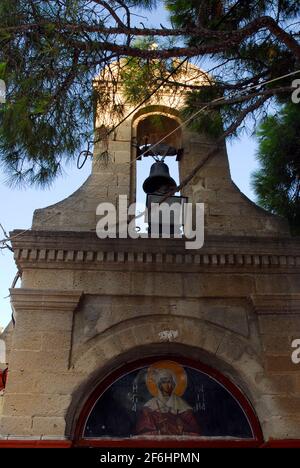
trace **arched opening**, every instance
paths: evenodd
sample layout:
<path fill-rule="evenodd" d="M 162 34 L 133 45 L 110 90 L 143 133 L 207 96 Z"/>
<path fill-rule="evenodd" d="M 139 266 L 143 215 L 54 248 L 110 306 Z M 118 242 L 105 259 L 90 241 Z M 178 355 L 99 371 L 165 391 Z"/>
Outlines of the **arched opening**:
<path fill-rule="evenodd" d="M 259 446 L 263 441 L 261 429 L 255 413 L 248 400 L 234 384 L 217 371 L 203 364 L 190 359 L 162 356 L 140 360 L 120 368 L 105 379 L 91 395 L 81 413 L 76 430 L 75 438 L 77 446 L 122 446 L 135 447 L 139 446 L 184 447 L 232 446 L 243 447 Z"/>
<path fill-rule="evenodd" d="M 179 164 L 183 155 L 182 140 L 182 132 L 179 119 L 162 109 L 154 109 L 150 108 L 147 113 L 144 113 L 137 117 L 134 123 L 134 142 L 135 152 L 134 159 L 136 160 L 135 171 L 135 178 L 136 182 L 134 199 L 135 198 L 137 205 L 137 215 L 144 211 L 146 200 L 146 195 L 143 190 L 143 183 L 149 175 L 153 164 L 157 161 L 161 161 L 165 163 L 169 170 L 170 177 L 179 185 L 180 181 L 179 170 Z M 137 220 L 137 225 L 142 232 L 147 232 L 147 227 L 144 218 L 139 217 Z M 179 192 L 173 195 L 180 196 Z"/>
<path fill-rule="evenodd" d="M 172 156 L 177 155 L 178 160 L 182 151 L 182 133 L 177 120 L 172 117 L 159 113 L 151 113 L 140 120 L 137 126 L 137 133 L 136 138 L 138 147 L 145 151 L 144 147 L 148 145 L 151 146 L 162 143 L 167 147 L 169 147 L 168 155 Z"/>

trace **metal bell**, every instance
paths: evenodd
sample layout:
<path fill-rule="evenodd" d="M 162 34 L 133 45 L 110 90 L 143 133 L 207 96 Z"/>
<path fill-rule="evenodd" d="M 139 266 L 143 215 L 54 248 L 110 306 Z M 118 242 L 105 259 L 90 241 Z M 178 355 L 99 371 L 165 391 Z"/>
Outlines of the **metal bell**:
<path fill-rule="evenodd" d="M 151 167 L 149 177 L 145 180 L 143 185 L 143 189 L 146 194 L 152 194 L 158 192 L 158 191 L 162 193 L 167 193 L 171 190 L 177 187 L 177 185 L 175 181 L 170 175 L 168 166 L 162 161 L 156 161 Z"/>

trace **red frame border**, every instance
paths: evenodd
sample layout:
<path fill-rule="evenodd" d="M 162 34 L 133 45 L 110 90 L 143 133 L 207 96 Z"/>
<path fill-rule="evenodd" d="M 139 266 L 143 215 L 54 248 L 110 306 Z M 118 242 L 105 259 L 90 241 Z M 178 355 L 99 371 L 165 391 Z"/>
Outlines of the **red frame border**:
<path fill-rule="evenodd" d="M 232 441 L 229 445 L 221 441 L 214 442 L 204 441 L 205 445 L 197 445 L 197 448 L 248 448 L 279 449 L 277 448 L 283 449 L 300 448 L 300 439 L 272 439 L 261 445 L 256 444 L 249 445 L 248 441 L 246 446 L 245 443 L 240 443 L 237 441 Z M 66 449 L 73 448 L 74 446 L 71 440 L 62 441 L 60 440 L 52 440 L 54 441 L 46 440 L 18 440 L 13 439 L 9 440 L 0 440 L 0 449 L 9 449 L 27 448 L 31 449 L 35 448 L 44 449 L 42 448 L 52 449 L 50 448 L 59 449 Z M 180 448 L 179 442 L 174 441 L 168 445 L 168 448 Z M 187 442 L 182 448 L 195 448 L 195 446 L 191 445 Z M 155 446 L 152 444 L 150 445 L 143 445 L 144 448 L 150 447 L 151 448 Z M 84 447 L 84 445 L 78 445 L 75 447 Z M 113 449 L 113 444 L 109 446 Z M 95 443 L 93 446 L 98 447 Z M 131 447 L 127 445 L 123 447 Z M 138 447 L 136 444 L 134 448 Z M 118 447 L 122 447 L 119 444 Z"/>
<path fill-rule="evenodd" d="M 6 383 L 7 378 L 8 368 L 7 368 L 3 370 L 0 370 L 0 391 L 4 389 L 5 389 Z"/>
<path fill-rule="evenodd" d="M 133 362 L 120 367 L 108 375 L 92 393 L 84 405 L 79 417 L 74 434 L 74 439 L 73 446 L 80 447 L 157 447 L 165 448 L 178 447 L 184 448 L 209 447 L 261 447 L 264 441 L 260 424 L 253 408 L 248 400 L 242 393 L 235 384 L 222 374 L 216 370 L 206 365 L 191 359 L 174 356 L 161 355 L 137 360 Z M 196 369 L 205 373 L 223 385 L 234 397 L 240 405 L 248 419 L 251 428 L 253 433 L 253 439 L 249 440 L 243 439 L 229 440 L 215 439 L 182 441 L 178 440 L 166 440 L 162 441 L 147 439 L 124 439 L 116 440 L 84 439 L 83 434 L 86 421 L 94 405 L 103 392 L 119 378 L 125 374 L 144 366 L 149 365 L 159 360 L 164 360 L 166 359 L 173 359 L 182 364 Z"/>
<path fill-rule="evenodd" d="M 18 440 L 13 439 L 9 440 L 0 440 L 0 449 L 35 449 L 33 448 L 42 449 L 68 449 L 72 447 L 72 441 L 68 440 L 63 441 L 61 440 L 52 440 L 54 441 L 46 440 Z"/>

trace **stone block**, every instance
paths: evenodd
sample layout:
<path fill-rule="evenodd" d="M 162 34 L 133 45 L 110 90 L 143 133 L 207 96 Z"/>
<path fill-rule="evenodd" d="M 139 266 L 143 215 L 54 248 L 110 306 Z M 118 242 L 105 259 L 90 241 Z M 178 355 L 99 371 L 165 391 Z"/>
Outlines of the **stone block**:
<path fill-rule="evenodd" d="M 271 335 L 276 335 L 280 336 L 287 337 L 291 335 L 295 335 L 300 334 L 300 318 L 292 315 L 288 316 L 277 316 L 272 315 L 268 316 L 259 316 L 259 324 L 260 330 L 262 334 Z"/>
<path fill-rule="evenodd" d="M 247 348 L 247 343 L 244 343 L 240 340 L 234 339 L 233 335 L 225 335 L 221 341 L 216 353 L 219 357 L 227 362 L 232 363 L 240 359 L 246 350 Z"/>
<path fill-rule="evenodd" d="M 286 336 L 280 336 L 272 334 L 273 335 L 264 335 L 262 336 L 262 340 L 263 350 L 268 354 L 274 355 L 277 354 L 282 354 L 286 355 L 288 354 L 290 355 L 292 350 L 291 346 L 291 342 L 292 342 L 291 338 L 285 335 Z"/>
<path fill-rule="evenodd" d="M 227 189 L 225 188 L 219 188 L 219 190 L 217 190 L 217 199 L 222 203 L 227 203 L 240 204 L 242 200 L 241 199 L 241 195 L 237 189 L 233 186 Z M 211 174 L 214 178 L 218 175 Z M 249 205 L 249 209 L 251 209 L 251 205 Z"/>
<path fill-rule="evenodd" d="M 130 276 L 127 272 L 111 271 L 102 271 L 100 277 L 98 272 L 90 271 L 74 271 L 74 287 L 77 289 L 84 290 L 86 294 L 91 293 L 95 294 L 118 295 L 127 294 L 130 289 Z"/>
<path fill-rule="evenodd" d="M 257 395 L 257 388 L 256 377 L 260 375 L 264 370 L 262 360 L 260 355 L 255 354 L 253 350 L 249 347 L 247 347 L 246 352 L 242 354 L 240 358 L 236 361 L 234 365 L 241 375 L 247 376 L 248 382 L 252 384 L 252 389 Z"/>
<path fill-rule="evenodd" d="M 182 296 L 183 292 L 183 274 L 174 273 L 154 273 L 154 295 L 166 297 L 170 296 L 175 297 Z"/>
<path fill-rule="evenodd" d="M 117 139 L 119 140 L 109 140 L 108 144 L 110 153 L 111 152 L 124 152 L 128 157 L 128 153 L 130 155 L 131 148 L 131 144 L 130 140 L 123 140 Z"/>
<path fill-rule="evenodd" d="M 269 414 L 263 421 L 261 421 L 264 429 L 264 433 L 266 440 L 271 439 L 275 439 L 285 440 L 283 439 L 291 440 L 300 438 L 300 417 L 298 416 L 292 417 L 294 416 L 285 417 L 287 416 L 274 416 Z"/>
<path fill-rule="evenodd" d="M 58 275 L 57 271 L 49 269 L 38 269 L 36 270 L 26 269 L 23 274 L 22 279 L 22 287 L 30 289 L 57 289 L 64 290 L 73 289 L 73 272 L 68 270 L 60 270 Z"/>
<path fill-rule="evenodd" d="M 228 230 L 232 228 L 232 219 L 230 216 L 220 215 L 214 215 L 214 216 L 209 214 L 206 218 L 205 225 L 206 228 L 224 230 Z"/>
<path fill-rule="evenodd" d="M 130 174 L 126 173 L 124 174 L 118 174 L 118 187 L 124 187 L 124 189 L 127 188 L 127 192 L 130 186 Z"/>
<path fill-rule="evenodd" d="M 197 347 L 201 349 L 205 349 L 205 343 L 208 337 L 209 331 L 205 323 L 201 323 L 201 327 L 194 319 L 188 319 L 176 318 L 175 324 L 172 323 L 169 328 L 174 329 L 174 325 L 176 324 L 176 329 L 178 332 L 178 339 L 180 343 L 183 343 L 188 345 Z"/>
<path fill-rule="evenodd" d="M 244 308 L 236 306 L 209 306 L 203 313 L 203 318 L 208 321 L 215 324 L 244 336 L 248 336 L 249 332 L 247 313 Z"/>
<path fill-rule="evenodd" d="M 247 296 L 254 292 L 254 281 L 253 277 L 249 275 L 229 274 L 225 275 L 219 274 L 211 274 L 209 275 L 193 273 L 186 273 L 184 276 L 184 295 L 188 297 L 195 297 L 212 296 L 210 297 L 221 296 L 227 297 L 234 296 L 234 297 L 241 296 Z"/>
<path fill-rule="evenodd" d="M 284 274 L 280 274 L 272 275 L 272 279 L 270 282 L 270 274 L 257 274 L 255 278 L 256 286 L 256 290 L 257 294 L 286 294 L 299 293 L 300 275 L 295 273 L 291 275 Z"/>
<path fill-rule="evenodd" d="M 20 351 L 12 350 L 10 356 L 10 369 L 15 370 L 26 370 L 27 372 L 33 369 L 45 371 L 49 371 L 54 368 L 58 370 L 67 370 L 69 361 L 69 350 L 67 349 L 62 350 L 56 349 L 57 350 L 45 351 L 46 350 L 38 351 Z"/>
<path fill-rule="evenodd" d="M 109 360 L 122 353 L 122 347 L 119 341 L 119 338 L 117 334 L 113 334 L 102 340 L 101 341 L 101 345 L 100 347 L 103 354 L 106 360 Z"/>
<path fill-rule="evenodd" d="M 299 372 L 294 374 L 295 384 L 295 392 L 299 397 L 300 393 L 300 364 L 298 364 L 298 366 Z"/>
<path fill-rule="evenodd" d="M 125 140 L 130 141 L 131 139 L 131 135 L 132 131 L 131 129 L 131 125 L 130 121 L 128 121 L 119 126 L 116 132 L 116 139 L 121 140 Z"/>
<path fill-rule="evenodd" d="M 10 370 L 7 387 L 7 391 L 12 394 L 23 393 L 25 392 L 33 394 L 49 394 L 70 395 L 74 390 L 86 377 L 85 373 L 80 374 L 80 373 L 61 371 L 56 371 L 54 369 L 47 371 L 36 369 L 31 369 L 31 372 L 24 370 Z"/>
<path fill-rule="evenodd" d="M 205 327 L 203 331 L 207 330 L 205 334 L 204 335 L 204 343 L 202 346 L 203 349 L 208 352 L 214 354 L 216 354 L 221 344 L 224 339 L 224 332 L 215 328 Z M 198 333 L 198 337 L 197 342 L 199 343 L 199 330 Z M 189 340 L 186 342 L 189 343 Z M 198 344 L 197 344 L 198 347 L 200 345 Z"/>
<path fill-rule="evenodd" d="M 47 416 L 53 416 L 64 417 L 71 402 L 71 395 L 45 395 L 29 394 L 27 393 L 21 394 L 6 393 L 5 398 L 3 411 L 5 416 L 29 417 L 38 416 L 42 417 Z"/>
<path fill-rule="evenodd" d="M 131 294 L 137 295 L 154 296 L 173 297 L 177 297 L 181 296 L 183 291 L 182 286 L 182 275 L 178 273 L 173 273 L 149 272 L 146 274 L 142 272 L 131 272 L 131 285 L 130 290 Z"/>
<path fill-rule="evenodd" d="M 205 177 L 205 188 L 213 190 L 220 190 L 220 188 L 230 190 L 231 188 L 231 181 L 226 177 L 215 177 L 211 176 L 209 177 Z"/>
<path fill-rule="evenodd" d="M 139 325 L 133 328 L 133 332 L 135 336 L 135 341 L 139 346 L 149 344 L 155 343 L 160 343 L 159 332 L 169 327 L 168 322 L 164 323 L 154 323 L 155 321 L 154 319 L 152 324 L 148 323 L 144 325 Z"/>
<path fill-rule="evenodd" d="M 40 351 L 42 346 L 42 333 L 39 331 L 30 331 L 27 329 L 19 328 L 19 327 L 15 329 L 13 345 L 14 350 L 19 351 Z"/>
<path fill-rule="evenodd" d="M 286 375 L 279 374 L 265 375 L 264 373 L 260 373 L 255 376 L 255 381 L 261 393 L 271 395 L 296 395 L 300 393 L 297 390 L 297 376 L 294 374 L 284 374 Z"/>
<path fill-rule="evenodd" d="M 134 330 L 135 328 L 136 327 L 132 326 L 125 329 L 121 332 L 117 334 L 118 341 L 123 351 L 126 351 L 137 346 L 137 342 L 135 333 Z"/>
<path fill-rule="evenodd" d="M 291 353 L 283 356 L 277 355 L 278 354 L 270 355 L 266 356 L 265 361 L 266 371 L 269 373 L 281 373 L 283 374 L 292 372 L 299 373 L 300 373 L 300 365 L 295 364 L 292 362 L 291 355 L 293 350 L 291 348 Z"/>
<path fill-rule="evenodd" d="M 207 190 L 197 186 L 192 186 L 193 194 L 193 201 L 195 202 L 208 204 L 208 206 L 217 206 L 217 198 L 216 191 L 212 190 Z"/>
<path fill-rule="evenodd" d="M 50 437 L 61 437 L 65 435 L 66 422 L 64 417 L 42 417 L 34 416 L 32 420 L 32 433 L 36 435 L 44 435 Z"/>
<path fill-rule="evenodd" d="M 131 153 L 127 150 L 113 150 L 115 164 L 125 164 L 130 162 Z M 130 145 L 127 145 L 129 149 L 130 149 Z"/>
<path fill-rule="evenodd" d="M 261 414 L 264 414 L 268 419 L 272 414 L 272 417 L 279 416 L 284 417 L 288 415 L 300 418 L 300 398 L 289 396 L 265 395 L 263 395 L 257 403 L 260 410 Z"/>
<path fill-rule="evenodd" d="M 230 203 L 224 204 L 225 203 L 216 204 L 210 205 L 209 206 L 209 214 L 211 217 L 216 216 L 229 216 L 238 218 L 240 216 L 241 212 L 241 207 L 237 204 Z"/>
<path fill-rule="evenodd" d="M 18 437 L 23 436 L 29 436 L 33 434 L 32 427 L 32 416 L 20 416 L 14 415 L 12 416 L 0 415 L 0 435 L 4 436 L 11 435 Z"/>
<path fill-rule="evenodd" d="M 218 178 L 222 179 L 226 178 L 226 175 L 228 175 L 228 170 L 227 163 L 223 163 L 218 160 L 213 158 L 210 162 L 201 168 L 198 173 L 199 176 L 206 179 L 206 180 L 212 177 L 213 179 Z M 228 193 L 232 189 L 227 189 Z M 224 191 L 226 190 L 225 188 Z M 232 191 L 234 190 L 233 188 Z"/>
<path fill-rule="evenodd" d="M 42 349 L 46 351 L 60 350 L 61 351 L 65 350 L 70 351 L 71 347 L 71 333 L 68 331 L 57 331 L 53 332 L 43 332 L 42 335 Z"/>
<path fill-rule="evenodd" d="M 117 324 L 134 318 L 138 318 L 144 316 L 153 316 L 153 310 L 155 310 L 157 314 L 167 314 L 169 311 L 168 307 L 157 304 L 137 304 L 133 303 L 129 305 L 127 302 L 127 305 L 117 305 L 115 304 L 110 306 L 106 305 L 98 306 L 100 307 L 99 314 L 96 324 L 92 321 L 87 318 L 88 323 L 87 327 L 88 331 L 91 328 L 99 333 L 103 333 L 107 329 Z"/>
<path fill-rule="evenodd" d="M 64 312 L 52 310 L 48 312 L 44 310 L 39 311 L 35 310 L 33 311 L 22 311 L 16 315 L 16 332 L 22 334 L 24 338 L 22 339 L 26 339 L 27 333 L 31 334 L 32 330 L 34 330 L 42 332 L 71 331 L 72 327 L 72 322 L 73 314 L 65 311 Z"/>

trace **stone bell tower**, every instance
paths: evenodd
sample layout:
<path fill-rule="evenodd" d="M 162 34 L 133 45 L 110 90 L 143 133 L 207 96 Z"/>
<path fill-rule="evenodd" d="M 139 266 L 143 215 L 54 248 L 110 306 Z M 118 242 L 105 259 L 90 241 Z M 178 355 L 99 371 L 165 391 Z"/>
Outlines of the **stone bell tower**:
<path fill-rule="evenodd" d="M 209 443 L 257 446 L 300 440 L 300 366 L 292 362 L 292 341 L 300 337 L 300 241 L 291 237 L 284 220 L 261 209 L 245 197 L 231 180 L 225 141 L 181 193 L 191 202 L 205 204 L 205 243 L 201 250 L 186 250 L 184 239 L 100 239 L 96 236 L 97 206 L 104 201 L 118 205 L 119 195 L 127 195 L 129 202 L 134 202 L 136 194 L 136 171 L 142 146 L 162 141 L 175 150 L 182 181 L 216 144 L 205 134 L 194 133 L 183 124 L 180 112 L 184 102 L 184 89 L 174 94 L 167 88 L 133 113 L 134 107 L 125 102 L 121 85 L 115 97 L 130 117 L 105 138 L 99 138 L 94 148 L 92 173 L 80 189 L 66 199 L 52 206 L 35 211 L 31 230 L 24 232 L 17 230 L 12 233 L 15 260 L 22 277 L 22 287 L 10 290 L 15 323 L 10 336 L 7 379 L 0 414 L 0 446 L 71 446 L 128 443 L 133 445 L 147 438 L 164 446 L 175 441 L 181 447 L 192 440 L 195 446 L 205 446 Z M 116 123 L 109 107 L 106 113 L 96 116 L 96 135 L 105 135 Z M 181 82 L 207 83 L 207 76 L 196 67 L 189 65 L 182 72 Z M 153 117 L 158 118 L 162 125 L 153 125 Z"/>

